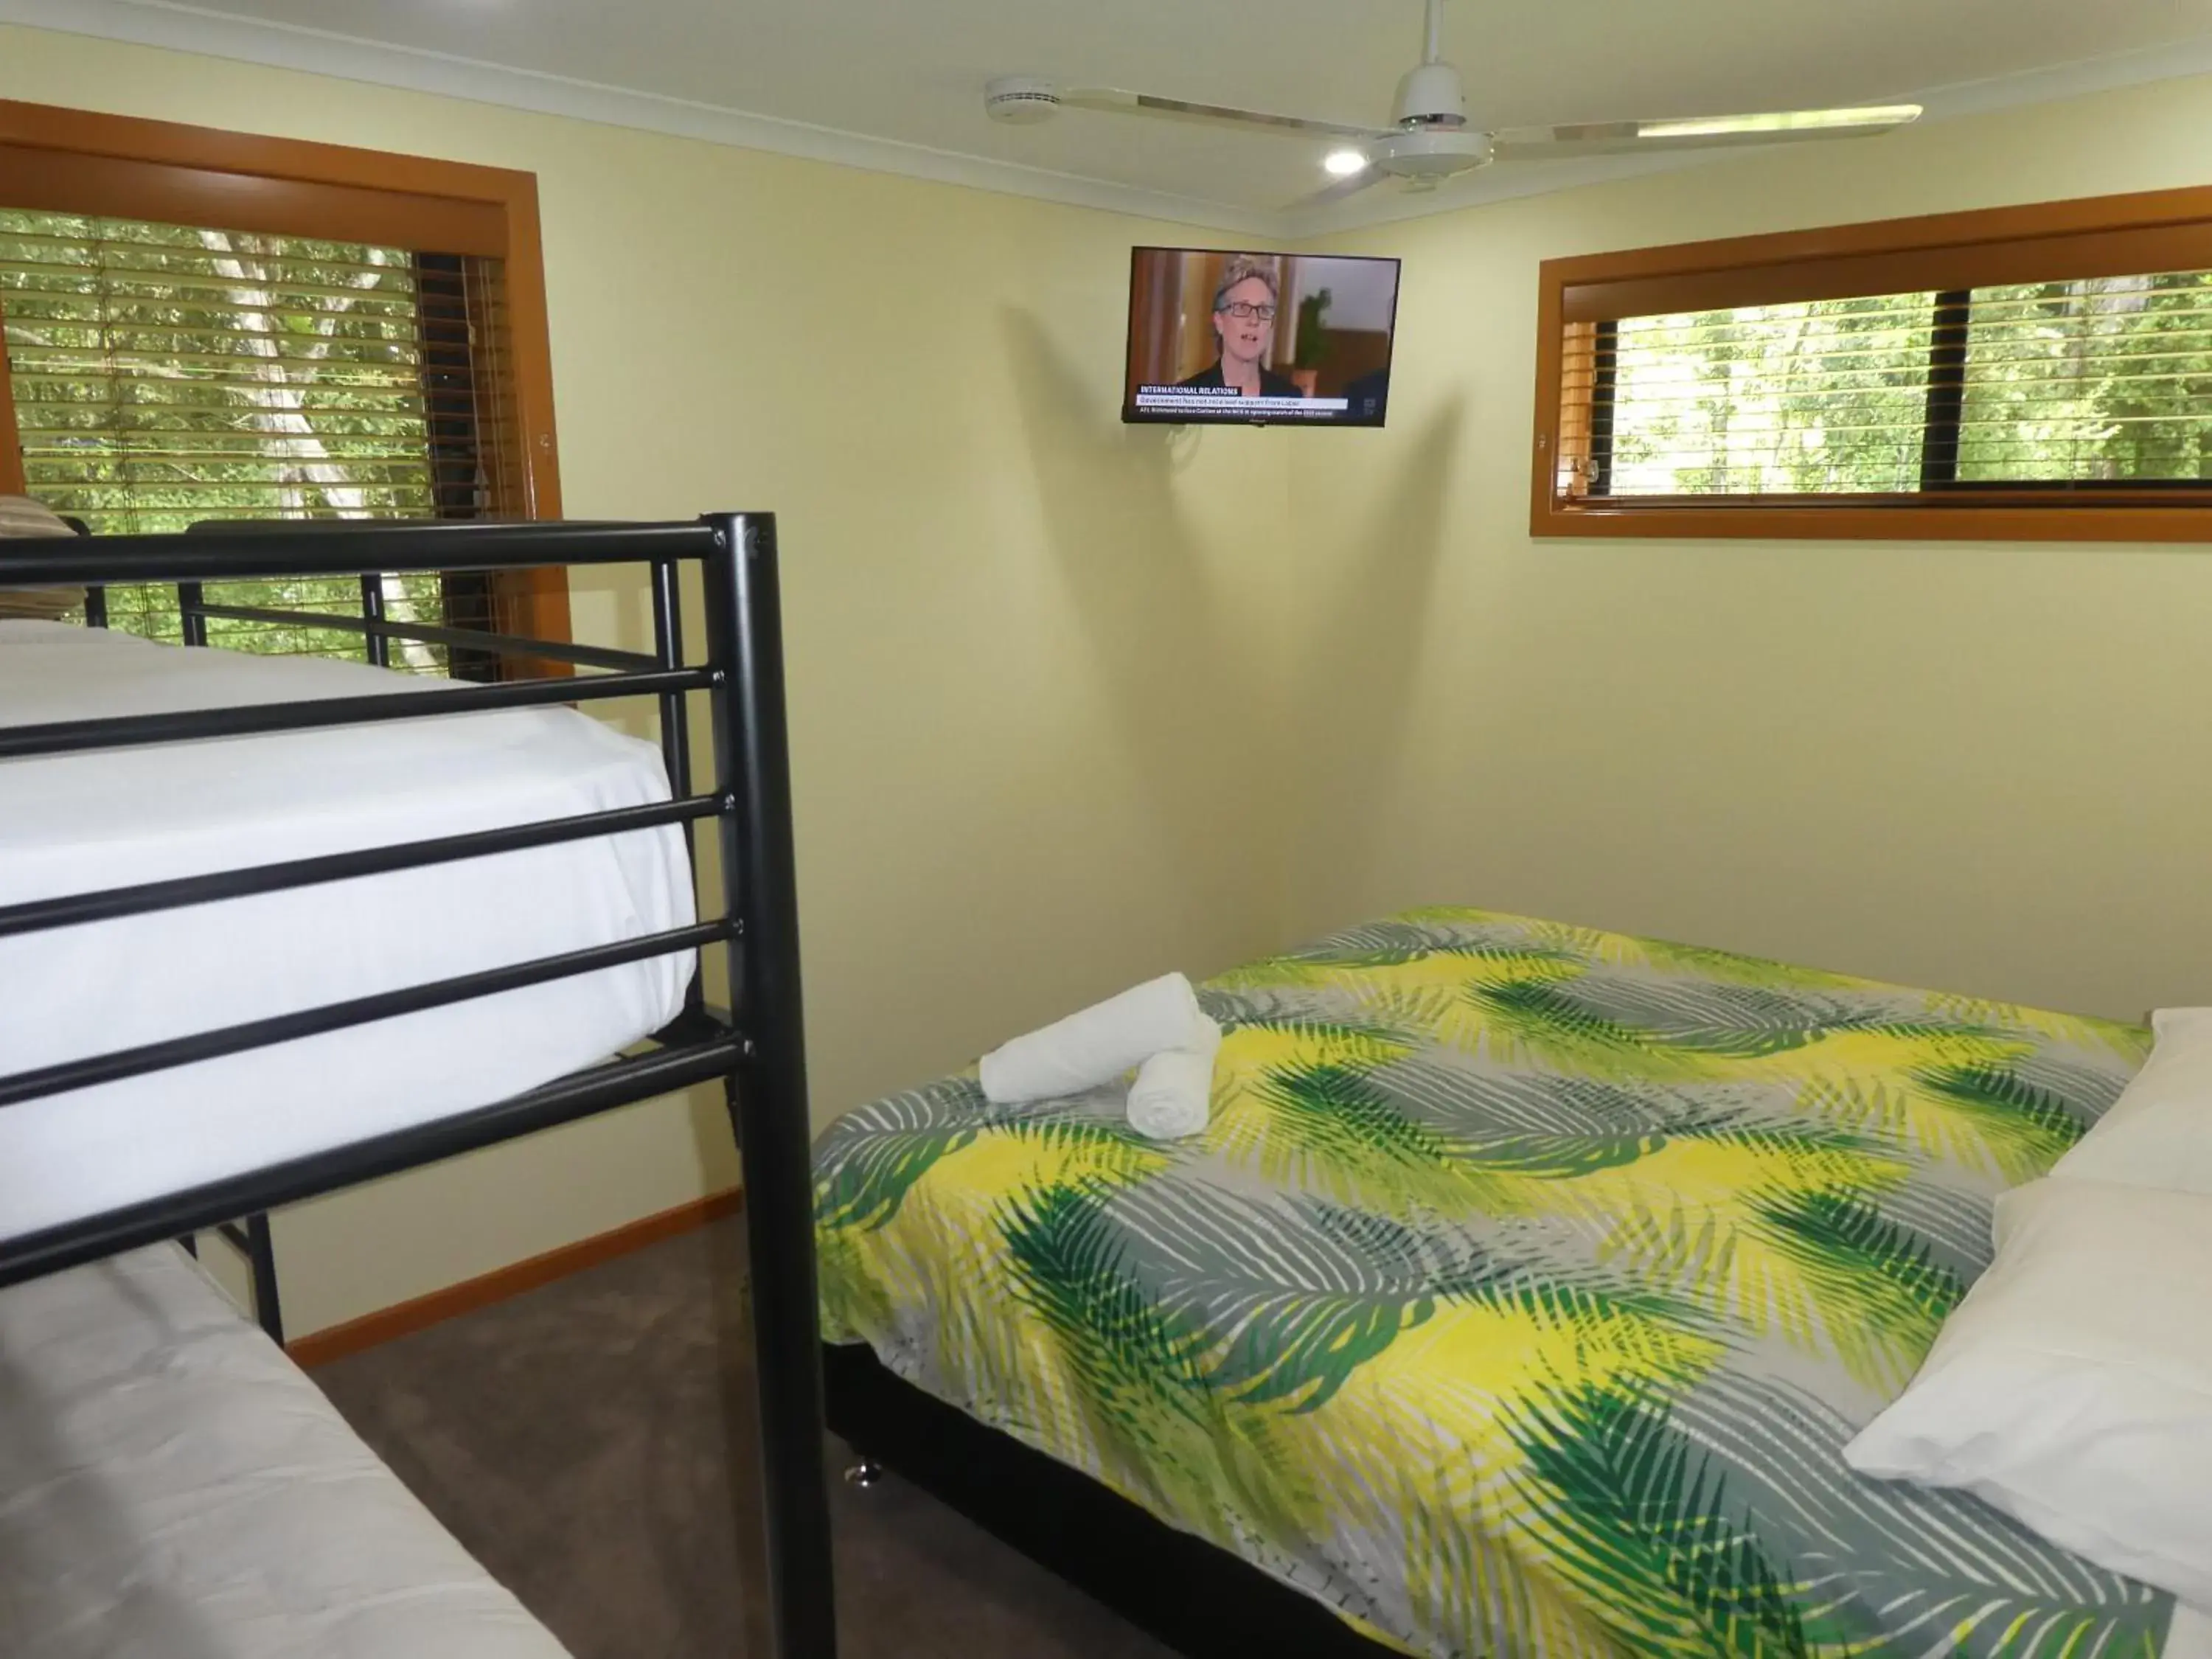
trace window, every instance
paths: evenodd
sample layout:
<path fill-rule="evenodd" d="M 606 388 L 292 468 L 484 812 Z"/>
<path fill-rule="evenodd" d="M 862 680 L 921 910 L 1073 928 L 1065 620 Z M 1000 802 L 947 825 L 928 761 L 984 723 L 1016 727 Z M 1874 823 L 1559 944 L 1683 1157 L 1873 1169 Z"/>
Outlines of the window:
<path fill-rule="evenodd" d="M 99 534 L 177 532 L 209 519 L 480 517 L 490 510 L 489 422 L 478 420 L 470 365 L 467 261 L 394 248 L 0 208 L 0 292 L 12 396 L 27 492 Z M 392 619 L 483 626 L 489 598 L 480 578 L 450 591 L 434 575 L 385 577 L 380 596 Z M 362 591 L 352 579 L 216 585 L 205 595 L 216 603 L 359 615 Z M 212 617 L 210 642 L 249 650 L 363 657 L 359 635 Z M 182 637 L 174 588 L 140 586 L 107 592 L 108 625 L 155 637 Z M 395 641 L 393 664 L 444 672 L 450 665 L 443 647 Z"/>
<path fill-rule="evenodd" d="M 534 190 L 526 176 L 0 102 L 0 489 L 24 489 L 98 534 L 179 531 L 209 520 L 529 517 L 557 515 L 535 249 Z M 390 618 L 567 636 L 565 584 L 520 577 L 382 578 L 374 594 Z M 210 586 L 209 602 L 359 616 L 363 585 L 349 579 Z M 356 633 L 211 617 L 210 640 L 236 648 L 362 656 L 368 647 Z M 107 592 L 109 625 L 173 640 L 181 633 L 175 590 L 143 586 Z M 489 659 L 451 662 L 443 646 L 392 641 L 392 665 L 488 677 L 501 666 Z"/>
<path fill-rule="evenodd" d="M 1545 266 L 1534 525 L 1536 533 L 2201 539 L 2212 533 L 2212 192 L 2187 191 L 1557 262 Z"/>

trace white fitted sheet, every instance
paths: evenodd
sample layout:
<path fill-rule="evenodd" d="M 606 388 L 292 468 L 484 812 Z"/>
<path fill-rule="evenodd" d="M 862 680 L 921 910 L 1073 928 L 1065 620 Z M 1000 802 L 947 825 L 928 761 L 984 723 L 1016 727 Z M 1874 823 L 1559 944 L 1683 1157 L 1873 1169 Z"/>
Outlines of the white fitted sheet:
<path fill-rule="evenodd" d="M 240 1317 L 175 1246 L 164 1245 L 0 1291 L 0 1653 L 21 1659 L 558 1659 L 566 1650 L 489 1577 L 353 1433 L 317 1388 L 257 1328 Z"/>
<path fill-rule="evenodd" d="M 684 838 L 671 826 L 0 940 L 0 1075 L 690 924 L 696 912 Z M 553 708 L 0 762 L 0 904 L 665 800 L 669 790 L 659 750 L 572 709 Z M 497 1101 L 611 1054 L 675 1018 L 694 962 L 687 952 L 0 1109 L 0 1239 Z M 351 664 L 175 647 L 56 623 L 0 622 L 0 725 L 408 690 L 441 684 Z"/>

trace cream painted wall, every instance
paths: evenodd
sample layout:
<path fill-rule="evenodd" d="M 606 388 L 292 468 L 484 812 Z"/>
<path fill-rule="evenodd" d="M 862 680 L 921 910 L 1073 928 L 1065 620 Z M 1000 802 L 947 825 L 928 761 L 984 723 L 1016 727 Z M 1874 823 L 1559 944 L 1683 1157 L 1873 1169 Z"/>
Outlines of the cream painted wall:
<path fill-rule="evenodd" d="M 2212 904 L 2197 861 L 2212 824 L 2212 558 L 2189 549 L 1531 542 L 1525 529 L 1537 263 L 1554 254 L 2203 180 L 2212 173 L 2212 84 L 2185 82 L 1505 204 L 1331 240 L 1325 251 L 1397 252 L 1407 258 L 1393 424 L 1385 433 L 1172 433 L 1115 423 L 1127 245 L 1196 240 L 1184 228 L 207 59 L 0 27 L 0 94 L 519 167 L 541 179 L 565 485 L 574 514 L 643 516 L 766 506 L 783 517 L 811 1061 L 819 1115 L 954 1066 L 1000 1036 L 1170 965 L 1201 972 L 1365 913 L 1446 899 L 1510 907 L 2078 1009 L 2130 1015 L 2157 1001 L 2212 1000 Z M 341 1320 L 726 1185 L 733 1171 L 713 1103 L 647 1106 L 289 1212 L 280 1235 L 296 1330 Z M 637 640 L 642 595 L 620 584 L 577 592 L 583 636 Z"/>
<path fill-rule="evenodd" d="M 1406 260 L 1390 429 L 1344 438 L 1328 467 L 1295 470 L 1290 486 L 1302 565 L 1292 620 L 1290 731 L 1301 760 L 1284 912 L 1296 936 L 1410 902 L 1463 902 L 1541 914 L 2071 1009 L 2133 1018 L 2154 1004 L 2212 1001 L 2212 553 L 2193 548 L 1534 541 L 1527 532 L 1538 263 L 1601 249 L 2212 181 L 2212 82 L 2189 80 L 1919 130 L 1875 143 L 1807 148 L 1334 237 L 1319 251 L 1399 253 Z"/>
<path fill-rule="evenodd" d="M 1124 428 L 1116 419 L 1130 244 L 1190 240 L 1189 228 L 59 33 L 0 27 L 0 95 L 524 168 L 539 176 L 567 508 L 576 516 L 667 517 L 728 507 L 774 509 L 781 517 L 813 1091 L 819 1117 L 955 1067 L 1002 1036 L 1170 967 L 1210 972 L 1274 944 L 1279 875 L 1273 862 L 1279 628 L 1265 627 L 1285 537 L 1286 451 L 1267 433 Z M 279 1218 L 279 1252 L 295 1333 L 346 1319 L 730 1184 L 735 1172 L 716 1107 L 655 1103 L 296 1210 Z M 577 592 L 579 636 L 637 640 L 644 622 L 637 588 L 604 585 Z"/>

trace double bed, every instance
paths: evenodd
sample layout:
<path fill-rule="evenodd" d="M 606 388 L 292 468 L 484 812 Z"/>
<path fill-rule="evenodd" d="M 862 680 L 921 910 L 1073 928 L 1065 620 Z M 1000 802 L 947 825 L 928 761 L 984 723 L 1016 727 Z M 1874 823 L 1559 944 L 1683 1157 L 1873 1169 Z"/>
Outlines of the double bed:
<path fill-rule="evenodd" d="M 2107 1108 L 2148 1051 L 2143 1030 L 1516 916 L 1440 908 L 1358 927 L 1210 981 L 1200 1000 L 1225 1031 L 1207 1131 L 1164 1146 L 1129 1130 L 1116 1088 L 1029 1107 L 991 1107 L 964 1076 L 851 1112 L 817 1142 L 815 1188 L 833 1424 L 862 1454 L 915 1475 L 1191 1653 L 1399 1651 L 1438 1656 L 1710 1652 L 2203 1658 L 2208 1623 L 2166 1595 L 2077 1560 L 1969 1498 L 1858 1476 L 1839 1449 L 1908 1382 L 1947 1313 L 1987 1264 L 1995 1195 L 2043 1174 Z"/>

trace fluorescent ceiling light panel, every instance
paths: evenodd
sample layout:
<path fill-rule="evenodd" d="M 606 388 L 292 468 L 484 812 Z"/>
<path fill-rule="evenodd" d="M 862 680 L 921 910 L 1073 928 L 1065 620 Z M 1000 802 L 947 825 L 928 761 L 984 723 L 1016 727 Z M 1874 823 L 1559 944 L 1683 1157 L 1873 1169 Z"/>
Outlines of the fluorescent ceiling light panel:
<path fill-rule="evenodd" d="M 1923 111 L 1917 104 L 1696 118 L 1641 123 L 1637 136 L 1647 138 L 1682 138 L 1769 131 L 1788 131 L 1903 125 L 1917 119 Z"/>

